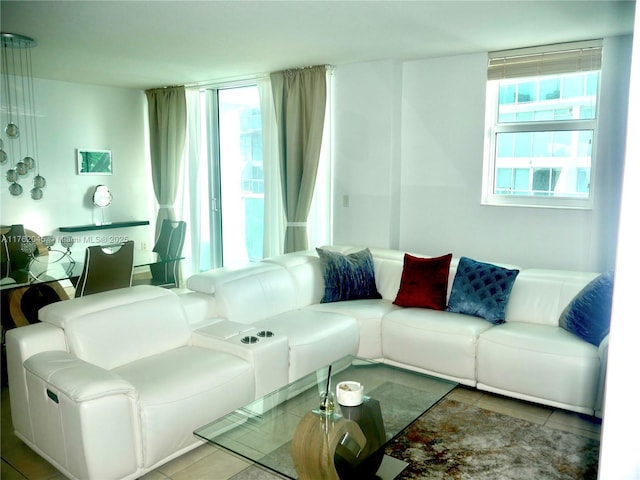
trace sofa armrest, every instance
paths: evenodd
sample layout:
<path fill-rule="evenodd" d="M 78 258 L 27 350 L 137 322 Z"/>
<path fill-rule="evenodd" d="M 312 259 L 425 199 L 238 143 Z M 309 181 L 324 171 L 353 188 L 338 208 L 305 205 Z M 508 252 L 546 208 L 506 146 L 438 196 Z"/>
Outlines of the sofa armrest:
<path fill-rule="evenodd" d="M 600 360 L 600 372 L 597 395 L 594 410 L 595 416 L 602 418 L 603 405 L 604 401 L 604 391 L 605 387 L 609 340 L 609 335 L 607 335 L 602 340 L 598 348 L 598 352 Z"/>
<path fill-rule="evenodd" d="M 25 370 L 41 379 L 52 386 L 75 402 L 82 402 L 105 396 L 122 394 L 131 395 L 135 399 L 136 393 L 135 389 L 131 384 L 112 372 L 77 358 L 68 352 L 54 351 L 48 351 L 34 355 L 24 362 Z"/>
<path fill-rule="evenodd" d="M 79 359 L 67 352 L 49 351 L 33 355 L 24 362 L 28 393 L 28 404 L 33 424 L 33 442 L 38 449 L 76 478 L 122 478 L 136 473 L 142 463 L 140 442 L 141 437 L 136 404 L 138 394 L 132 385 L 114 373 Z"/>
<path fill-rule="evenodd" d="M 27 441 L 32 441 L 31 420 L 28 405 L 28 398 L 24 365 L 25 360 L 38 353 L 52 350 L 66 351 L 67 349 L 63 330 L 55 326 L 44 323 L 38 323 L 9 330 L 6 335 L 6 345 L 9 391 L 11 406 L 11 413 L 14 430 Z"/>

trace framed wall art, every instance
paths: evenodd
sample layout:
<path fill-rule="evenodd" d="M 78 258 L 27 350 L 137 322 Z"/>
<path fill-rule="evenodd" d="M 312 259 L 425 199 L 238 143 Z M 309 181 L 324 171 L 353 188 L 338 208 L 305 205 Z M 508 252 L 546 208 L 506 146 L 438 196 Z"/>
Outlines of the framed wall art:
<path fill-rule="evenodd" d="M 107 150 L 83 149 L 79 148 L 77 150 L 77 171 L 79 175 L 111 175 L 113 171 L 112 151 Z"/>

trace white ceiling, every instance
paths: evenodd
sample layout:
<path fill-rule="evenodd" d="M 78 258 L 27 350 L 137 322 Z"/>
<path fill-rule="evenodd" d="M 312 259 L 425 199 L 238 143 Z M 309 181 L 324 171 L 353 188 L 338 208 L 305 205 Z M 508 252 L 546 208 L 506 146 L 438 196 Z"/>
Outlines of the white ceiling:
<path fill-rule="evenodd" d="M 321 64 L 339 64 L 388 59 L 405 60 L 503 49 L 626 34 L 633 31 L 634 1 L 576 1 L 572 0 L 538 1 L 513 0 L 509 1 L 268 1 L 2 1 L 0 5 L 2 31 L 30 36 L 39 43 L 32 52 L 34 76 L 56 80 L 136 88 L 145 88 L 222 80 L 294 67 Z"/>

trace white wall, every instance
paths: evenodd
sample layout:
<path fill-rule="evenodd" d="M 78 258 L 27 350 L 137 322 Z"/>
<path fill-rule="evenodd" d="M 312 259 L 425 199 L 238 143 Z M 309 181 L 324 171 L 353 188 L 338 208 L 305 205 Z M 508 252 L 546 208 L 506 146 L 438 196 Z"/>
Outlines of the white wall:
<path fill-rule="evenodd" d="M 399 200 L 400 136 L 399 126 L 401 81 L 401 65 L 393 60 L 367 63 L 346 65 L 337 68 L 334 83 L 334 126 L 333 131 L 334 153 L 334 186 L 333 243 L 362 244 L 373 246 L 397 246 L 399 241 L 399 220 L 396 215 Z"/>
<path fill-rule="evenodd" d="M 453 252 L 454 256 L 470 256 L 481 260 L 511 263 L 526 267 L 556 268 L 600 271 L 613 267 L 624 139 L 631 37 L 605 38 L 598 151 L 601 167 L 594 210 L 579 210 L 484 206 L 480 204 L 482 180 L 487 53 L 404 62 L 377 62 L 341 66 L 336 69 L 335 158 L 336 172 L 334 242 L 393 247 L 435 255 Z M 344 206 L 343 197 L 349 195 L 349 207 Z"/>
<path fill-rule="evenodd" d="M 113 193 L 113 204 L 105 210 L 105 221 L 149 220 L 148 201 L 148 184 L 145 110 L 146 102 L 142 91 L 35 79 L 34 84 L 37 112 L 38 149 L 40 160 L 40 172 L 47 180 L 43 198 L 36 202 L 29 195 L 34 173 L 21 181 L 24 191 L 21 197 L 12 197 L 8 192 L 6 179 L 0 191 L 0 221 L 3 225 L 20 223 L 39 234 L 61 236 L 58 227 L 90 224 L 94 222 L 94 210 L 91 203 L 91 196 L 96 185 L 105 183 Z M 113 158 L 113 176 L 77 175 L 76 150 L 82 148 L 111 150 Z M 148 227 L 130 228 L 84 232 L 72 235 L 90 243 L 107 243 L 113 237 L 124 237 L 134 240 L 138 246 L 152 238 Z M 72 249 L 81 253 L 86 245 L 78 244 Z M 3 135 L 5 150 L 9 151 L 8 142 Z M 2 168 L 3 177 L 9 167 L 5 164 Z"/>
<path fill-rule="evenodd" d="M 628 123 L 630 134 L 627 141 L 621 209 L 617 260 L 614 290 L 603 419 L 602 437 L 598 478 L 603 479 L 636 480 L 640 478 L 640 457 L 638 453 L 638 442 L 632 438 L 640 429 L 640 410 L 638 406 L 640 386 L 636 379 L 640 356 L 638 341 L 640 334 L 640 324 L 637 320 L 637 273 L 640 269 L 640 255 L 637 248 L 640 243 L 640 230 L 638 226 L 638 207 L 640 203 L 640 190 L 636 187 L 640 181 L 640 139 L 637 133 L 640 129 L 640 37 L 635 36 L 633 43 L 633 53 Z M 635 32 L 640 30 L 640 9 L 635 10 Z"/>

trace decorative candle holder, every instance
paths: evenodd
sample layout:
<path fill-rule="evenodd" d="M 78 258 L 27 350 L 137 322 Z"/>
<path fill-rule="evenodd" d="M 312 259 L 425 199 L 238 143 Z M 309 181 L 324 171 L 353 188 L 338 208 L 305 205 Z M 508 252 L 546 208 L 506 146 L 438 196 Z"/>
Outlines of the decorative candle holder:
<path fill-rule="evenodd" d="M 338 383 L 336 386 L 336 397 L 339 404 L 345 406 L 357 406 L 363 403 L 364 396 L 363 394 L 364 390 L 363 385 L 358 382 L 352 381 L 344 381 Z"/>
<path fill-rule="evenodd" d="M 332 391 L 323 391 L 320 395 L 319 413 L 325 415 L 329 415 L 333 414 L 335 406 L 334 397 Z"/>
<path fill-rule="evenodd" d="M 333 394 L 330 388 L 331 377 L 332 365 L 329 365 L 326 383 L 325 388 L 320 394 L 320 401 L 319 410 L 313 411 L 322 415 L 332 415 L 334 411 L 335 404 Z"/>

